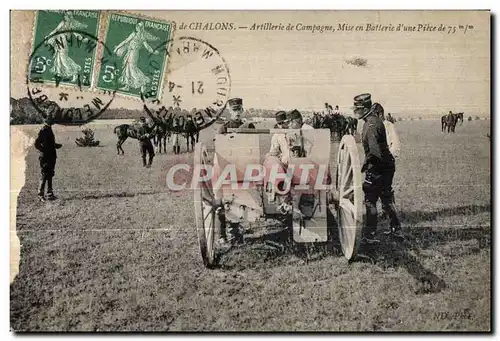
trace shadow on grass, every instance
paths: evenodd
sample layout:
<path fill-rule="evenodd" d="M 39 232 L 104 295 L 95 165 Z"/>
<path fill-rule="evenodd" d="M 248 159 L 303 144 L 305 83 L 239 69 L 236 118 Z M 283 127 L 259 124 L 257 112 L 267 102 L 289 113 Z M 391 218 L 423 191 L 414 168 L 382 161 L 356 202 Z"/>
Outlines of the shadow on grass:
<path fill-rule="evenodd" d="M 406 211 L 399 212 L 399 217 L 403 225 L 407 225 L 411 226 L 424 221 L 434 221 L 438 218 L 443 217 L 448 217 L 460 215 L 474 215 L 485 212 L 492 212 L 491 203 L 486 205 L 471 205 L 446 208 L 434 211 L 416 211 L 404 212 Z"/>
<path fill-rule="evenodd" d="M 446 283 L 431 271 L 423 266 L 419 259 L 425 257 L 420 251 L 433 247 L 437 247 L 458 241 L 466 241 L 477 240 L 478 246 L 467 250 L 467 254 L 476 254 L 491 244 L 491 232 L 489 227 L 451 228 L 444 227 L 440 231 L 433 227 L 408 227 L 406 242 L 398 242 L 389 236 L 380 235 L 381 243 L 376 247 L 364 251 L 363 256 L 359 256 L 351 262 L 368 262 L 383 269 L 394 268 L 403 268 L 416 280 L 418 288 L 416 294 L 438 293 L 446 288 Z M 219 269 L 240 270 L 251 268 L 282 266 L 286 259 L 295 256 L 305 263 L 314 262 L 329 257 L 343 257 L 338 236 L 337 224 L 334 220 L 333 227 L 330 231 L 330 238 L 328 243 L 307 244 L 294 244 L 288 229 L 255 237 L 247 237 L 242 245 L 238 245 L 221 256 Z M 405 224 L 433 220 L 438 217 L 478 213 L 492 210 L 490 205 L 472 205 L 460 207 L 443 209 L 432 212 L 402 212 L 400 215 Z M 450 254 L 451 258 L 458 254 Z"/>

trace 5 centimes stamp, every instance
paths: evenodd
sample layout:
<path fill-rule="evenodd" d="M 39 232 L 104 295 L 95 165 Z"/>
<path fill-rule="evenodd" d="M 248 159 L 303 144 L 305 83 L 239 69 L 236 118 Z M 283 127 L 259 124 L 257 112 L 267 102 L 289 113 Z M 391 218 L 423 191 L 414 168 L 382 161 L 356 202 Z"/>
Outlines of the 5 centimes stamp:
<path fill-rule="evenodd" d="M 141 95 L 147 114 L 165 117 L 173 121 L 178 115 L 181 123 L 186 119 L 186 128 L 192 120 L 195 124 L 197 132 L 212 125 L 225 110 L 231 87 L 231 79 L 228 64 L 216 48 L 211 44 L 200 39 L 192 37 L 180 37 L 157 45 L 154 51 L 165 51 L 169 56 L 168 69 L 161 100 L 158 99 L 157 90 L 151 89 Z M 150 75 L 156 72 L 158 65 L 154 62 L 154 53 L 150 53 L 148 57 L 147 69 Z M 187 111 L 188 115 L 177 114 Z"/>
<path fill-rule="evenodd" d="M 75 59 L 82 60 L 83 56 L 96 56 L 96 50 L 101 49 L 101 63 L 111 61 L 111 51 L 93 35 L 84 31 L 74 30 L 63 30 L 54 32 L 50 35 L 45 37 L 34 49 L 29 59 L 26 81 L 28 97 L 36 110 L 43 118 L 50 114 L 58 124 L 79 125 L 84 124 L 100 116 L 110 105 L 114 99 L 118 82 L 114 80 L 110 85 L 110 90 L 99 92 L 90 91 L 92 69 L 81 68 L 70 59 L 63 60 L 68 56 L 67 51 L 71 51 Z M 53 64 L 51 60 L 56 60 L 55 65 L 63 65 L 56 68 L 68 76 L 68 65 L 74 65 L 76 83 L 62 83 L 62 77 L 58 76 L 54 79 L 45 76 L 47 66 Z M 47 45 L 52 46 L 64 47 L 66 52 L 62 52 L 53 59 L 45 57 Z M 74 36 L 78 37 L 78 41 L 67 38 Z"/>
<path fill-rule="evenodd" d="M 86 88 L 91 87 L 93 80 L 93 71 L 96 60 L 97 49 L 95 48 L 97 41 L 84 35 L 86 34 L 97 37 L 99 31 L 100 13 L 94 10 L 90 11 L 75 10 L 71 11 L 53 10 L 41 10 L 36 13 L 32 51 L 37 50 L 30 72 L 30 77 L 39 79 L 46 83 L 52 83 L 76 86 Z"/>
<path fill-rule="evenodd" d="M 112 49 L 113 57 L 110 61 L 101 65 L 98 74 L 97 89 L 108 90 L 113 89 L 113 83 L 116 78 L 119 84 L 118 93 L 140 98 L 141 93 L 147 92 L 157 100 L 160 95 L 159 89 L 161 88 L 168 54 L 166 49 L 162 50 L 153 49 L 151 45 L 157 45 L 162 41 L 167 41 L 171 39 L 173 31 L 172 24 L 118 13 L 110 13 L 109 21 L 104 40 L 107 46 Z M 150 65 L 154 65 L 154 73 L 148 73 Z M 111 61 L 117 61 L 118 67 L 113 65 Z"/>

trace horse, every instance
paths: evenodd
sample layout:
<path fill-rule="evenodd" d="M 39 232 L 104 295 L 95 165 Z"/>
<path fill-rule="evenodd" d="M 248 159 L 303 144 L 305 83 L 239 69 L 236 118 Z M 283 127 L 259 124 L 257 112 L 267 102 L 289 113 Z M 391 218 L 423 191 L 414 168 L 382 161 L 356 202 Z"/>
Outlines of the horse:
<path fill-rule="evenodd" d="M 321 128 L 326 128 L 330 129 L 331 135 L 333 141 L 335 134 L 339 141 L 347 132 L 349 123 L 347 118 L 340 114 L 335 115 L 326 115 L 323 119 L 321 126 Z"/>
<path fill-rule="evenodd" d="M 138 139 L 138 130 L 139 126 L 136 124 L 131 124 L 133 125 L 127 124 L 124 124 L 117 126 L 114 129 L 114 133 L 118 136 L 118 141 L 116 145 L 117 147 L 117 154 L 120 155 L 120 150 L 122 153 L 122 155 L 124 155 L 124 151 L 122 147 L 122 145 L 129 137 L 134 139 Z M 153 126 L 152 129 L 153 135 L 155 132 L 155 126 Z"/>
<path fill-rule="evenodd" d="M 195 143 L 198 143 L 199 139 L 199 131 L 197 126 L 192 118 L 188 116 L 188 118 L 185 122 L 183 127 L 184 135 L 187 141 L 187 150 L 189 153 L 189 149 L 190 143 L 193 152 Z"/>
<path fill-rule="evenodd" d="M 346 117 L 348 123 L 347 126 L 347 134 L 355 135 L 357 131 L 358 121 L 356 118 L 352 117 Z"/>
<path fill-rule="evenodd" d="M 456 114 L 450 113 L 441 117 L 442 131 L 443 132 L 447 131 L 449 134 L 450 132 L 454 133 L 456 125 L 459 120 L 461 121 L 461 126 L 463 123 L 463 118 L 464 114 L 465 113 L 461 112 Z"/>
<path fill-rule="evenodd" d="M 163 143 L 163 149 L 166 154 L 166 146 L 167 138 L 170 133 L 169 129 L 168 128 L 168 124 L 166 119 L 159 116 L 157 116 L 154 120 L 155 126 L 154 124 L 153 131 L 154 135 L 153 139 L 153 143 L 155 147 L 157 153 L 161 153 L 162 147 L 162 141 Z"/>

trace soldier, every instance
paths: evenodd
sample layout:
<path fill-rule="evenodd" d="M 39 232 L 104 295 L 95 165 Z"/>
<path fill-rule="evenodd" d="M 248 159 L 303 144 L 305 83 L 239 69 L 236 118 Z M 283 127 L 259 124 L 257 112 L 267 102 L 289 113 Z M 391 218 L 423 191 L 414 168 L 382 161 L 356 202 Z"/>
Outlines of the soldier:
<path fill-rule="evenodd" d="M 309 125 L 304 123 L 302 115 L 298 110 L 294 109 L 287 114 L 287 119 L 289 122 L 289 128 L 292 129 L 314 129 L 313 127 Z"/>
<path fill-rule="evenodd" d="M 395 129 L 394 123 L 389 120 L 389 116 L 386 120 L 384 113 L 384 108 L 378 103 L 373 103 L 372 109 L 377 116 L 382 120 L 386 131 L 387 141 L 389 148 L 389 150 L 396 160 L 399 156 L 400 150 L 400 142 L 399 137 Z"/>
<path fill-rule="evenodd" d="M 241 98 L 233 98 L 228 100 L 227 105 L 228 103 L 228 108 L 232 119 L 229 120 L 220 127 L 219 132 L 221 134 L 227 133 L 227 128 L 238 128 L 245 123 L 241 119 L 241 115 L 243 112 L 243 102 Z"/>
<path fill-rule="evenodd" d="M 378 221 L 377 204 L 378 199 L 380 198 L 384 209 L 388 214 L 390 218 L 391 233 L 398 239 L 402 240 L 404 239 L 394 203 L 394 193 L 392 187 L 392 183 L 395 170 L 395 163 L 394 158 L 391 154 L 388 147 L 385 128 L 383 122 L 375 113 L 372 108 L 371 95 L 366 93 L 354 97 L 354 113 L 359 119 L 363 119 L 365 123 L 363 127 L 362 138 L 363 147 L 365 152 L 365 162 L 361 171 L 366 173 L 363 188 L 365 199 L 366 214 L 365 225 L 362 232 L 362 244 L 376 244 L 380 242 L 375 236 Z"/>
<path fill-rule="evenodd" d="M 182 127 L 181 126 L 179 117 L 175 117 L 172 122 L 172 142 L 174 153 L 175 154 L 180 154 L 180 140 Z"/>
<path fill-rule="evenodd" d="M 148 125 L 146 121 L 145 117 L 140 117 L 140 122 L 141 124 L 138 130 L 138 138 L 140 145 L 141 154 L 143 162 L 143 167 L 150 168 L 152 164 L 153 159 L 155 155 L 153 146 L 151 142 L 152 135 L 151 130 L 152 130 Z M 148 163 L 146 163 L 146 153 L 149 157 Z"/>
<path fill-rule="evenodd" d="M 335 109 L 333 112 L 333 115 L 336 116 L 341 115 L 341 113 L 339 109 L 339 106 L 337 105 L 336 104 Z"/>
<path fill-rule="evenodd" d="M 389 112 L 386 120 L 394 124 L 395 123 L 395 119 L 391 116 L 391 112 L 390 114 Z"/>
<path fill-rule="evenodd" d="M 270 151 L 266 155 L 266 159 L 269 159 L 271 157 L 275 157 L 279 159 L 284 166 L 288 165 L 289 159 L 289 153 L 288 142 L 284 133 L 275 133 L 271 138 L 271 142 Z M 288 129 L 289 125 L 289 121 L 287 115 L 285 111 L 278 111 L 275 116 L 276 120 L 276 125 L 277 129 Z"/>
<path fill-rule="evenodd" d="M 45 201 L 45 186 L 47 182 L 47 200 L 53 200 L 57 199 L 53 191 L 53 184 L 52 180 L 55 174 L 55 168 L 57 156 L 56 149 L 60 149 L 62 145 L 55 142 L 55 136 L 52 129 L 52 126 L 55 122 L 54 118 L 50 115 L 44 119 L 44 124 L 39 133 L 35 143 L 35 147 L 39 152 L 39 159 L 42 177 L 40 183 L 38 195 L 41 201 Z"/>
<path fill-rule="evenodd" d="M 323 112 L 323 116 L 329 116 L 331 113 L 331 109 L 330 111 L 331 106 L 327 103 L 325 103 L 325 110 Z"/>

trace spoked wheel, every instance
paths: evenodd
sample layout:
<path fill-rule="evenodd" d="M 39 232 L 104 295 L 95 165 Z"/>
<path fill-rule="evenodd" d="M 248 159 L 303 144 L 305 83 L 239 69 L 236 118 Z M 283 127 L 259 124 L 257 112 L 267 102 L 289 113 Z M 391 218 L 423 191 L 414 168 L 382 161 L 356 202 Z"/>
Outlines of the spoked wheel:
<path fill-rule="evenodd" d="M 215 247 L 216 236 L 219 232 L 224 219 L 223 215 L 218 213 L 218 207 L 211 184 L 211 179 L 204 181 L 200 181 L 196 186 L 194 190 L 194 202 L 196 225 L 199 244 L 202 258 L 205 266 L 211 268 L 215 266 L 216 260 L 216 245 Z M 207 150 L 203 143 L 199 143 L 195 145 L 194 154 L 194 177 L 203 178 L 207 173 L 207 164 L 210 168 L 211 164 Z"/>
<path fill-rule="evenodd" d="M 363 220 L 363 204 L 362 181 L 358 150 L 353 136 L 349 135 L 345 135 L 341 140 L 337 158 L 336 173 L 336 183 L 335 198 L 337 209 L 337 219 L 339 228 L 339 238 L 344 256 L 349 260 L 355 257 L 357 249 L 360 243 Z"/>

